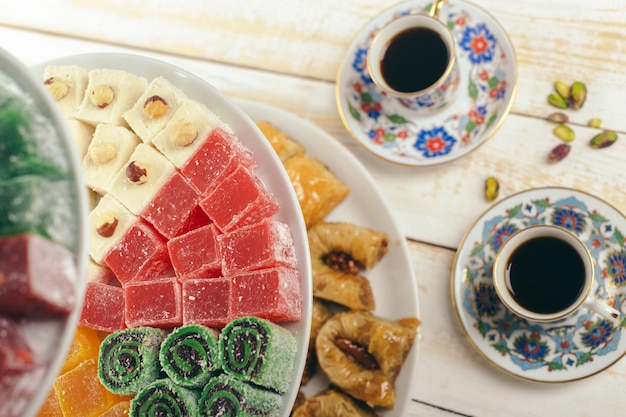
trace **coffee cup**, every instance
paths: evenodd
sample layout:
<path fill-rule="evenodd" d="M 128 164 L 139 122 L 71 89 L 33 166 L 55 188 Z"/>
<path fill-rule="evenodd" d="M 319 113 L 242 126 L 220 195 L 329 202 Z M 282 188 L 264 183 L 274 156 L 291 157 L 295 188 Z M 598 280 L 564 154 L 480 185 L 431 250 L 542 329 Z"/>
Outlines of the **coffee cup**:
<path fill-rule="evenodd" d="M 402 105 L 412 110 L 415 115 L 429 115 L 442 110 L 454 100 L 459 85 L 459 74 L 454 37 L 449 29 L 437 16 L 444 0 L 435 0 L 428 13 L 411 14 L 398 17 L 381 28 L 374 37 L 368 49 L 366 61 L 369 76 L 378 88 L 389 96 L 396 97 Z"/>
<path fill-rule="evenodd" d="M 535 225 L 523 229 L 510 236 L 502 245 L 496 256 L 493 268 L 493 277 L 496 293 L 506 308 L 515 314 L 530 321 L 543 322 L 551 322 L 567 318 L 582 308 L 586 307 L 617 324 L 620 319 L 620 312 L 603 302 L 590 296 L 594 281 L 594 261 L 586 245 L 575 235 L 566 229 L 556 225 Z"/>

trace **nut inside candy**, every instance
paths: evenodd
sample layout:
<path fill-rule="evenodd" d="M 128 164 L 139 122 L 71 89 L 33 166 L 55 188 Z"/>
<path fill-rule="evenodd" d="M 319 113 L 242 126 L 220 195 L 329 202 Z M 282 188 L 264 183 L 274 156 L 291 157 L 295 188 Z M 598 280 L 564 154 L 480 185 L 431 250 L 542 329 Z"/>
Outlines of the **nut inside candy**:
<path fill-rule="evenodd" d="M 172 129 L 170 136 L 170 140 L 172 144 L 179 147 L 183 147 L 188 146 L 195 141 L 198 135 L 198 131 L 195 126 L 191 123 L 185 120 L 180 119 L 176 121 Z"/>
<path fill-rule="evenodd" d="M 100 216 L 98 220 L 98 224 L 96 228 L 96 232 L 103 237 L 111 237 L 114 233 L 117 227 L 118 223 L 118 219 L 113 213 L 109 212 L 105 212 Z"/>
<path fill-rule="evenodd" d="M 91 103 L 99 108 L 106 108 L 113 100 L 115 96 L 114 90 L 110 86 L 106 85 L 97 85 L 93 90 L 90 95 L 90 99 Z"/>
<path fill-rule="evenodd" d="M 111 143 L 98 143 L 93 145 L 89 147 L 89 155 L 92 160 L 96 163 L 101 165 L 110 162 L 114 158 L 117 153 L 117 149 L 115 145 Z"/>
<path fill-rule="evenodd" d="M 66 82 L 62 79 L 58 77 L 50 77 L 44 81 L 44 85 L 51 94 L 55 100 L 59 100 L 66 96 L 69 91 L 69 87 Z"/>
<path fill-rule="evenodd" d="M 148 177 L 147 169 L 140 163 L 136 161 L 132 161 L 127 165 L 126 172 L 126 176 L 130 183 L 137 184 L 137 185 L 142 184 L 146 182 Z"/>
<path fill-rule="evenodd" d="M 155 95 L 146 99 L 144 103 L 143 112 L 146 117 L 150 119 L 154 119 L 163 116 L 167 111 L 168 105 L 166 101 L 161 96 Z"/>

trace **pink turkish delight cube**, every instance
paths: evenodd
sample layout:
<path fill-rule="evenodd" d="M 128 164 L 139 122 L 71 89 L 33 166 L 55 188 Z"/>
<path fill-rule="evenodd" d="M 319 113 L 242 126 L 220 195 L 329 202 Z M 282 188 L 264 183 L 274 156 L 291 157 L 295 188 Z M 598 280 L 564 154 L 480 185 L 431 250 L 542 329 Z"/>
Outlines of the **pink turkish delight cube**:
<path fill-rule="evenodd" d="M 222 257 L 222 273 L 226 276 L 230 276 L 244 272 L 280 266 L 295 268 L 297 263 L 294 246 L 288 225 L 277 220 L 269 218 L 253 225 L 240 228 L 228 233 L 222 234 L 217 237 Z"/>
<path fill-rule="evenodd" d="M 74 288 L 75 283 L 78 278 L 73 254 L 69 250 L 62 246 L 38 235 L 27 233 L 0 238 L 0 314 L 28 316 L 43 316 L 51 314 L 65 315 L 71 312 L 76 302 L 76 296 Z"/>
<path fill-rule="evenodd" d="M 148 205 L 141 214 L 142 217 L 154 226 L 156 230 L 169 239 L 179 234 L 180 230 L 184 228 L 189 219 L 200 200 L 200 196 L 198 192 L 187 179 L 182 176 L 179 172 L 175 172 L 156 194 L 154 198 Z"/>
<path fill-rule="evenodd" d="M 256 223 L 277 213 L 279 209 L 278 203 L 257 175 L 243 166 L 239 166 L 230 174 L 218 182 L 201 202 L 200 206 L 204 209 L 208 216 L 216 225 L 223 232 L 239 227 Z"/>
<path fill-rule="evenodd" d="M 182 283 L 183 297 L 183 324 L 201 324 L 215 328 L 220 328 L 226 325 L 230 320 L 230 306 L 231 280 L 228 278 L 216 278 L 194 279 L 187 280 Z"/>
<path fill-rule="evenodd" d="M 212 130 L 207 138 L 188 160 L 181 170 L 182 174 L 189 179 L 199 191 L 203 194 L 210 190 L 216 181 L 234 170 L 237 166 L 242 165 L 253 169 L 257 164 L 252 155 L 251 151 L 242 144 L 236 136 L 218 127 Z"/>
<path fill-rule="evenodd" d="M 213 224 L 198 228 L 180 236 L 171 239 L 167 242 L 167 246 L 172 264 L 177 277 L 181 281 L 186 279 L 195 278 L 204 278 L 217 277 L 221 276 L 221 258 L 216 237 L 219 232 Z"/>
<path fill-rule="evenodd" d="M 93 329 L 106 332 L 116 332 L 126 327 L 124 314 L 125 306 L 124 290 L 120 287 L 97 282 L 87 282 L 82 309 L 79 319 L 79 325 Z"/>
<path fill-rule="evenodd" d="M 296 321 L 301 319 L 302 305 L 301 285 L 299 273 L 294 269 L 282 267 L 271 268 L 239 274 L 232 277 L 231 304 L 231 318 L 252 315 L 276 322 Z"/>
<path fill-rule="evenodd" d="M 149 224 L 142 219 L 133 224 L 121 239 L 106 256 L 104 261 L 118 279 L 123 286 L 133 281 L 140 281 L 151 280 L 162 276 L 171 269 L 171 265 L 165 239 Z"/>
<path fill-rule="evenodd" d="M 133 282 L 129 284 L 124 288 L 125 294 L 125 319 L 127 327 L 136 327 L 145 326 L 165 328 L 177 326 L 182 324 L 182 311 L 181 286 L 178 282 L 175 277 L 164 277 L 157 280 Z"/>

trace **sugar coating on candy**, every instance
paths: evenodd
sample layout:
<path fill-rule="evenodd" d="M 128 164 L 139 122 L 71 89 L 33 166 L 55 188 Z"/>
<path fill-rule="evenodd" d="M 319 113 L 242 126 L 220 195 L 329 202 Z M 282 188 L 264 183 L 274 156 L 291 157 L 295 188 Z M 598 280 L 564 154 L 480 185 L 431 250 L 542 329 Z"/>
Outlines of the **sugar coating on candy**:
<path fill-rule="evenodd" d="M 167 246 L 171 261 L 177 277 L 181 281 L 193 278 L 208 278 L 221 276 L 221 258 L 216 237 L 219 233 L 213 223 L 206 226 L 200 227 L 185 234 L 171 239 L 167 242 Z"/>
<path fill-rule="evenodd" d="M 100 417 L 128 417 L 130 408 L 130 400 L 126 400 L 118 402 L 114 405 L 108 410 L 101 414 L 100 413 Z M 42 416 L 37 416 L 40 417 Z"/>
<path fill-rule="evenodd" d="M 271 322 L 257 317 L 248 316 L 235 319 L 223 328 L 220 334 L 219 345 L 221 360 L 225 372 L 238 379 L 256 384 L 283 393 L 287 391 L 292 377 L 297 346 L 295 338 L 290 331 Z"/>
<path fill-rule="evenodd" d="M 179 172 L 175 172 L 163 185 L 158 191 L 142 212 L 141 217 L 145 219 L 150 223 L 165 237 L 170 239 L 180 234 L 191 220 L 191 218 L 200 200 L 200 196 L 197 190 Z"/>
<path fill-rule="evenodd" d="M 133 215 L 128 209 L 110 194 L 106 194 L 100 200 L 96 206 L 90 213 L 88 217 L 89 229 L 89 256 L 97 263 L 103 265 L 106 256 L 120 240 L 124 237 L 131 226 L 139 220 L 137 216 Z"/>
<path fill-rule="evenodd" d="M 128 126 L 122 115 L 133 106 L 147 87 L 148 83 L 146 79 L 126 71 L 113 69 L 95 69 L 89 71 L 88 82 L 83 99 L 76 112 L 75 118 L 93 124 L 106 123 L 121 126 Z"/>
<path fill-rule="evenodd" d="M 82 309 L 79 318 L 78 324 L 89 328 L 106 332 L 113 332 L 121 330 L 125 328 L 125 297 L 123 289 L 116 286 L 95 282 L 88 282 L 86 285 Z"/>
<path fill-rule="evenodd" d="M 199 401 L 199 415 L 204 416 L 225 416 L 256 415 L 268 417 L 279 416 L 283 405 L 282 397 L 277 393 L 263 389 L 239 380 L 227 374 L 221 374 L 210 381 L 203 389 Z"/>
<path fill-rule="evenodd" d="M 297 263 L 294 245 L 288 225 L 274 219 L 265 219 L 257 224 L 237 229 L 231 232 L 222 234 L 217 237 L 222 257 L 222 273 L 226 276 L 248 271 L 280 266 L 295 268 Z"/>
<path fill-rule="evenodd" d="M 89 70 L 80 66 L 72 65 L 56 65 L 54 66 L 48 66 L 44 69 L 43 78 L 43 83 L 50 93 L 64 116 L 69 119 L 73 118 L 84 96 L 84 92 L 87 86 Z"/>
<path fill-rule="evenodd" d="M 98 377 L 98 362 L 97 358 L 90 358 L 64 374 L 57 377 L 53 385 L 59 404 L 64 416 L 85 416 L 94 417 L 99 415 L 124 398 L 107 390 L 101 383 Z"/>
<path fill-rule="evenodd" d="M 123 116 L 131 128 L 141 138 L 144 143 L 151 143 L 154 135 L 158 134 L 165 126 L 186 98 L 186 96 L 181 90 L 166 79 L 162 77 L 157 77 L 151 81 L 145 91 L 137 100 L 131 109 L 125 112 Z"/>
<path fill-rule="evenodd" d="M 39 316 L 56 315 L 62 315 L 70 313 L 76 302 L 75 281 L 77 272 L 73 254 L 67 249 L 60 245 L 35 234 L 20 234 L 0 238 L 0 314 Z"/>
<path fill-rule="evenodd" d="M 124 287 L 130 282 L 150 280 L 160 277 L 171 269 L 171 262 L 167 251 L 166 240 L 149 224 L 141 219 L 133 224 L 104 258 L 104 263 L 109 267 Z"/>
<path fill-rule="evenodd" d="M 221 121 L 219 117 L 205 106 L 197 101 L 189 99 L 182 103 L 163 130 L 153 138 L 152 143 L 178 168 L 182 168 L 195 152 L 209 136 L 210 133 L 216 128 L 220 128 L 229 133 L 233 133 L 228 125 Z"/>
<path fill-rule="evenodd" d="M 159 415 L 171 417 L 187 417 L 197 415 L 197 408 L 198 396 L 195 391 L 178 386 L 168 379 L 162 379 L 154 382 L 144 388 L 131 400 L 130 413 L 130 417 L 145 417 L 148 410 L 152 410 Z"/>
<path fill-rule="evenodd" d="M 228 231 L 235 228 L 256 223 L 277 213 L 279 209 L 278 203 L 258 176 L 243 166 L 239 166 L 230 174 L 218 182 L 199 204 L 222 232 Z"/>
<path fill-rule="evenodd" d="M 203 279 L 191 279 L 182 281 L 182 298 L 183 324 L 190 324 L 197 323 L 216 328 L 220 328 L 226 325 L 230 320 L 230 302 L 231 282 L 230 278 L 207 278 Z"/>
<path fill-rule="evenodd" d="M 172 381 L 179 385 L 192 388 L 202 388 L 220 367 L 218 349 L 218 339 L 219 335 L 217 331 L 208 327 L 194 324 L 180 327 L 172 331 L 162 343 L 159 356 L 160 363 L 163 370 Z"/>
<path fill-rule="evenodd" d="M 227 175 L 241 165 L 253 170 L 257 164 L 252 155 L 251 151 L 242 144 L 237 137 L 221 128 L 216 128 L 210 132 L 208 137 L 193 154 L 181 169 L 181 173 L 189 179 L 199 191 L 203 194 L 207 193 L 217 181 Z"/>
<path fill-rule="evenodd" d="M 155 327 L 171 327 L 183 324 L 182 309 L 182 296 L 181 286 L 178 282 L 175 277 L 158 279 L 151 281 L 142 281 L 129 283 L 125 288 L 125 320 L 128 327 L 150 326 Z"/>
<path fill-rule="evenodd" d="M 296 321 L 301 319 L 302 309 L 302 300 L 300 275 L 296 269 L 281 267 L 272 268 L 239 274 L 232 277 L 231 303 L 231 317 L 236 317 L 252 315 L 276 322 Z"/>
<path fill-rule="evenodd" d="M 159 349 L 166 336 L 166 332 L 162 330 L 148 327 L 127 329 L 108 335 L 101 343 L 98 360 L 98 378 L 107 390 L 113 393 L 123 395 L 134 395 L 147 385 L 156 380 L 160 377 Z"/>
<path fill-rule="evenodd" d="M 111 182 L 114 176 L 127 161 L 140 141 L 139 137 L 130 130 L 122 126 L 118 126 L 110 124 L 98 124 L 95 128 L 93 135 L 81 162 L 82 170 L 86 184 L 91 189 L 101 194 L 109 192 L 111 188 Z"/>
<path fill-rule="evenodd" d="M 110 185 L 110 192 L 135 215 L 140 215 L 155 197 L 158 192 L 176 171 L 174 165 L 155 149 L 149 145 L 143 143 L 137 145 L 127 161 L 123 164 L 115 175 Z"/>

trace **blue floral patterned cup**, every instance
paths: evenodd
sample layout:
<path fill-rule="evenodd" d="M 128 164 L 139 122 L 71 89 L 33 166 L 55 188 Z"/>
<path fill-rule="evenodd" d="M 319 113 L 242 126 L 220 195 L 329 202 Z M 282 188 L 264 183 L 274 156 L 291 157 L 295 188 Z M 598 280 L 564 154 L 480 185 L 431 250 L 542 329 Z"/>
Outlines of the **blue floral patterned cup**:
<path fill-rule="evenodd" d="M 565 228 L 553 225 L 535 225 L 520 230 L 512 235 L 503 243 L 496 256 L 493 268 L 494 287 L 498 296 L 506 308 L 515 314 L 527 320 L 538 322 L 553 322 L 569 317 L 581 308 L 585 307 L 615 322 L 619 322 L 620 313 L 605 303 L 590 296 L 594 280 L 594 261 L 586 245 L 576 236 Z"/>
<path fill-rule="evenodd" d="M 380 29 L 373 38 L 367 53 L 366 63 L 368 72 L 372 80 L 383 93 L 396 98 L 404 106 L 414 111 L 416 115 L 429 115 L 441 111 L 454 100 L 459 84 L 459 70 L 455 51 L 456 47 L 454 38 L 450 30 L 437 16 L 444 0 L 435 0 L 428 14 L 424 13 L 404 15 L 396 18 Z M 420 38 L 414 35 L 411 43 L 407 36 L 409 32 L 422 32 L 429 35 Z M 384 64 L 396 50 L 399 58 L 394 64 Z M 396 83 L 394 79 L 404 80 Z"/>

